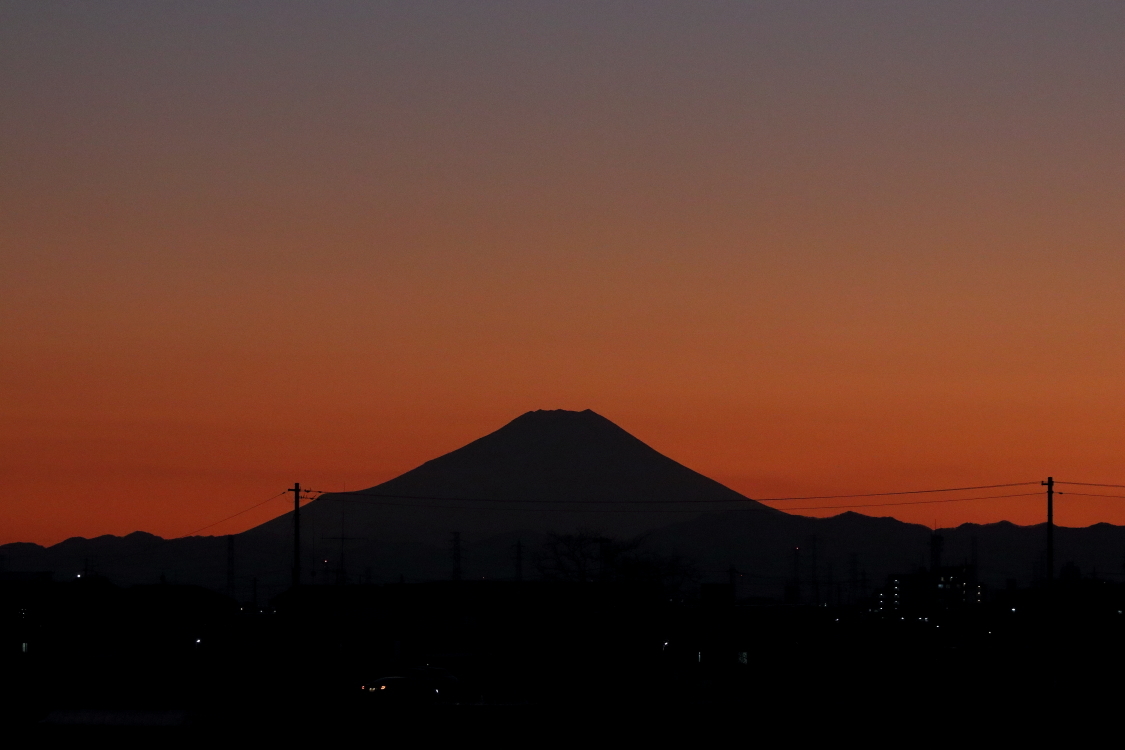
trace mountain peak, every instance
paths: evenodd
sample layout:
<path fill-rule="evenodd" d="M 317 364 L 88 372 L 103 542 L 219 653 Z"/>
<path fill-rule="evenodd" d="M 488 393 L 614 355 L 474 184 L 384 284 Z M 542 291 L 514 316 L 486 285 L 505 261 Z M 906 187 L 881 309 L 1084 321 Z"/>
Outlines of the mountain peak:
<path fill-rule="evenodd" d="M 409 477 L 419 470 L 440 465 L 457 473 L 467 471 L 479 476 L 486 465 L 497 479 L 504 476 L 514 479 L 516 474 L 522 475 L 521 487 L 539 486 L 539 492 L 548 490 L 548 484 L 557 488 L 569 486 L 565 494 L 572 495 L 580 484 L 591 491 L 597 483 L 609 486 L 622 480 L 633 481 L 644 473 L 660 475 L 668 471 L 695 473 L 659 453 L 610 420 L 590 410 L 576 411 L 558 409 L 526 412 L 499 429 L 452 452 L 429 462 L 400 478 Z"/>
<path fill-rule="evenodd" d="M 737 507 L 767 508 L 663 455 L 610 420 L 589 409 L 577 411 L 559 409 L 528 411 L 491 433 L 375 487 L 360 491 L 372 498 L 350 508 L 354 524 L 370 515 L 369 524 L 384 540 L 397 529 L 431 527 L 436 539 L 452 530 L 498 532 L 517 529 L 594 527 L 620 533 L 635 533 L 686 518 L 683 514 Z M 330 494 L 314 502 L 308 513 L 314 520 L 318 513 L 339 513 Z M 282 532 L 284 523 L 276 519 L 272 523 Z M 339 537 L 338 522 L 329 528 Z"/>
<path fill-rule="evenodd" d="M 518 501 L 575 501 L 601 503 L 648 501 L 671 502 L 752 501 L 663 455 L 610 420 L 588 409 L 581 411 L 559 410 L 528 411 L 495 431 L 371 490 L 441 497 L 463 497 Z"/>
<path fill-rule="evenodd" d="M 597 424 L 610 425 L 618 429 L 614 423 L 590 409 L 580 411 L 560 409 L 542 409 L 526 412 L 513 420 L 508 425 L 520 423 L 540 425 L 562 424 Z"/>

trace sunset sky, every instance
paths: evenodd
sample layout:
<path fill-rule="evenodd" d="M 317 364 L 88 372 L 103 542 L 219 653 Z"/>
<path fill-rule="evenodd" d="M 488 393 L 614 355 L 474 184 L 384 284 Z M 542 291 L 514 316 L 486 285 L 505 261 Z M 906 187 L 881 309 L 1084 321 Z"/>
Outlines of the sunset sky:
<path fill-rule="evenodd" d="M 266 498 L 296 481 L 325 491 L 372 486 L 495 429 L 528 409 L 594 409 L 665 454 L 752 497 L 870 492 L 1056 479 L 1125 484 L 1125 2 L 1099 2 L 797 2 L 53 2 L 0 0 L 0 543 L 143 531 L 178 537 Z M 1044 519 L 1041 498 L 864 509 L 920 523 Z M 1125 524 L 1125 499 L 1059 498 L 1058 522 Z M 206 533 L 238 532 L 285 510 L 281 500 Z"/>

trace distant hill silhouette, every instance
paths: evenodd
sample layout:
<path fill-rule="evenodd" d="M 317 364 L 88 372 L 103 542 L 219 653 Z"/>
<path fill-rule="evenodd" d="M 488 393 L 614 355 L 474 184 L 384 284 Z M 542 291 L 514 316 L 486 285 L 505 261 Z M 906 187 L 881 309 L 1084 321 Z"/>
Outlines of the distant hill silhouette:
<path fill-rule="evenodd" d="M 465 578 L 510 578 L 515 575 L 514 544 L 522 543 L 524 577 L 536 576 L 536 557 L 548 533 L 587 530 L 622 539 L 647 532 L 650 547 L 694 560 L 704 580 L 725 580 L 732 564 L 739 572 L 740 594 L 777 597 L 798 577 L 803 598 L 850 591 L 864 580 L 869 588 L 881 585 L 888 573 L 912 570 L 929 563 L 929 528 L 848 512 L 825 520 L 794 516 L 764 506 L 668 458 L 593 411 L 528 412 L 498 430 L 385 483 L 357 492 L 325 494 L 302 509 L 303 570 L 308 583 L 444 579 L 452 575 L 451 533 L 460 532 Z M 87 570 L 123 583 L 199 583 L 222 591 L 228 587 L 228 539 L 222 536 L 166 540 L 136 532 L 126 537 L 75 538 L 46 549 L 29 543 L 0 546 L 0 559 L 11 570 L 54 570 L 63 578 Z M 998 587 L 1013 578 L 1025 584 L 1031 580 L 1044 548 L 1044 528 L 1002 523 L 945 530 L 945 562 L 954 564 L 979 559 L 983 579 Z M 234 594 L 249 601 L 256 582 L 261 601 L 289 585 L 292 518 L 288 513 L 235 537 Z M 1059 529 L 1056 542 L 1059 566 L 1073 559 L 1084 571 L 1120 579 L 1125 571 L 1125 528 L 1100 524 L 1086 529 Z"/>

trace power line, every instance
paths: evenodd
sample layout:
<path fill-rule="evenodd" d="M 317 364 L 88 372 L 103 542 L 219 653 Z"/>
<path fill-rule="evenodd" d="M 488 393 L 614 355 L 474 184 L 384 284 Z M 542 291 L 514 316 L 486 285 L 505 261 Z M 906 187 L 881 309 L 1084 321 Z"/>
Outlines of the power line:
<path fill-rule="evenodd" d="M 719 500 L 555 500 L 522 498 L 514 499 L 450 497 L 411 495 L 366 491 L 357 491 L 342 493 L 331 493 L 315 490 L 308 491 L 322 494 L 345 495 L 395 499 L 459 502 L 504 503 L 515 504 L 546 504 L 550 505 L 573 504 L 577 505 L 609 503 L 623 505 L 627 504 L 648 505 L 700 503 L 699 504 L 727 503 L 770 502 L 797 500 L 840 499 L 908 495 L 1016 487 L 1038 484 L 1037 482 L 1014 483 L 948 488 L 819 496 L 760 498 L 743 497 Z"/>
<path fill-rule="evenodd" d="M 585 500 L 495 499 L 407 495 L 361 491 L 334 493 L 317 490 L 304 490 L 301 499 L 310 499 L 311 495 L 336 494 L 341 501 L 364 502 L 401 507 L 420 507 L 441 509 L 490 511 L 498 508 L 467 508 L 463 506 L 439 505 L 418 506 L 412 503 L 382 502 L 397 499 L 448 502 L 506 503 L 546 505 L 640 505 L 697 504 L 704 505 L 753 502 L 750 498 L 736 498 L 728 500 Z M 883 497 L 1027 486 L 1037 482 L 1014 483 L 948 488 L 837 495 L 772 498 L 761 498 L 756 502 Z M 788 510 L 824 510 L 889 507 L 925 504 L 938 504 L 1036 496 L 1042 493 L 1034 492 L 933 500 L 818 506 L 789 507 Z M 238 512 L 184 535 L 189 537 L 237 517 L 266 504 L 292 490 L 286 490 Z M 639 509 L 609 508 L 602 507 L 577 509 L 549 508 L 537 508 L 536 512 L 560 512 L 611 513 L 648 512 Z M 1100 484 L 1076 482 L 1059 482 L 1059 484 L 1098 487 L 1119 487 L 1125 489 L 1125 485 Z M 777 509 L 764 507 L 760 508 L 730 508 L 725 511 L 742 512 L 771 512 Z M 1111 495 L 1067 492 L 1068 496 L 1125 498 L 1125 495 Z M 669 509 L 658 511 L 666 513 L 691 513 L 704 512 L 708 509 Z M 348 497 L 358 495 L 371 500 Z"/>
<path fill-rule="evenodd" d="M 286 490 L 227 517 L 189 533 L 177 538 L 185 538 L 195 536 L 200 532 L 225 522 L 264 505 L 286 494 Z M 170 541 L 171 538 L 164 538 L 158 537 L 149 547 L 115 556 L 102 561 L 102 564 L 110 564 L 128 558 L 154 552 L 165 542 Z"/>
<path fill-rule="evenodd" d="M 1070 496 L 1091 497 L 1120 498 L 1125 498 L 1125 495 L 1094 494 L 1089 493 L 1059 492 L 1057 494 Z"/>
<path fill-rule="evenodd" d="M 619 505 L 691 504 L 738 503 L 751 502 L 750 498 L 726 500 L 682 501 L 617 501 L 517 499 L 513 500 L 403 495 L 358 491 L 345 493 L 330 493 L 340 495 L 341 500 L 356 502 L 369 502 L 402 507 L 486 511 L 500 509 L 494 508 L 467 508 L 463 506 L 416 505 L 412 503 L 380 502 L 385 499 L 419 500 L 457 502 L 506 503 L 560 505 L 585 505 L 609 503 Z M 981 500 L 1034 495 L 1039 493 L 895 503 L 792 507 L 788 510 L 819 510 L 881 507 Z M 830 496 L 813 496 L 801 498 L 771 498 L 766 500 L 828 499 L 857 497 L 873 497 L 1020 486 L 1034 483 L 1026 482 L 1001 485 Z M 191 537 L 262 506 L 292 491 L 285 490 L 233 514 L 192 531 L 178 538 Z M 555 512 L 614 513 L 649 512 L 640 509 L 602 508 L 577 509 L 551 508 L 537 508 L 535 512 Z M 160 545 L 154 544 L 151 548 L 118 555 L 103 562 L 110 563 L 129 557 L 154 551 Z M 777 512 L 772 507 L 730 508 L 724 510 L 736 512 Z M 708 509 L 681 509 L 660 510 L 664 513 L 699 513 Z M 309 493 L 330 494 L 319 490 L 305 490 L 301 495 L 301 499 L 311 499 Z M 371 501 L 348 497 L 350 496 L 372 497 Z M 1125 485 L 1086 485 L 1084 486 L 1121 486 Z"/>
<path fill-rule="evenodd" d="M 264 505 L 269 502 L 288 493 L 291 490 L 284 490 L 276 495 L 220 520 L 183 535 L 183 537 L 188 537 L 193 536 L 203 531 L 218 525 Z"/>
<path fill-rule="evenodd" d="M 402 507 L 480 511 L 498 511 L 504 508 L 486 507 L 467 507 L 463 505 L 424 505 L 391 502 L 387 500 L 413 500 L 466 503 L 498 503 L 532 505 L 602 505 L 597 508 L 534 507 L 533 512 L 578 513 L 641 513 L 762 512 L 773 513 L 782 511 L 768 506 L 745 507 L 753 499 L 744 497 L 721 500 L 571 500 L 470 498 L 406 495 L 364 491 L 333 493 L 316 490 L 305 490 L 298 495 L 300 500 L 314 499 L 313 495 L 333 494 L 340 501 L 363 502 Z M 1021 482 L 1002 484 L 872 493 L 859 493 L 842 495 L 760 498 L 758 502 L 883 497 L 1029 486 L 1040 482 Z M 791 506 L 786 510 L 828 510 L 862 508 L 896 507 L 913 505 L 979 501 L 1038 496 L 1040 491 L 1009 494 L 882 503 L 863 503 L 827 506 Z M 272 496 L 184 535 L 190 537 L 256 509 L 292 491 L 284 490 Z M 670 505 L 705 506 L 693 508 L 667 508 L 655 511 L 638 508 L 608 508 L 604 505 Z M 112 563 L 126 558 L 153 552 L 166 539 L 159 539 L 151 547 L 112 557 L 102 563 Z M 1125 495 L 1072 492 L 1060 493 L 1080 497 L 1125 499 Z M 1125 485 L 1077 482 L 1057 482 L 1064 485 L 1125 489 Z M 717 504 L 723 505 L 731 503 L 744 507 L 721 508 L 707 507 Z"/>
<path fill-rule="evenodd" d="M 346 502 L 370 503 L 375 505 L 427 509 L 448 509 L 453 510 L 494 512 L 511 511 L 511 508 L 477 507 L 462 505 L 421 505 L 414 503 L 389 502 L 384 499 L 413 499 L 447 501 L 464 501 L 470 499 L 462 498 L 436 498 L 387 495 L 370 499 L 362 498 L 345 498 Z M 705 512 L 709 509 L 673 509 L 651 510 L 634 508 L 555 508 L 534 507 L 526 509 L 526 512 L 589 513 L 696 513 Z M 746 508 L 710 509 L 736 512 L 779 512 L 774 509 L 766 507 Z M 530 505 L 552 504 L 552 501 L 524 501 Z M 585 504 L 603 504 L 603 501 L 581 501 Z M 471 499 L 475 502 L 506 502 Z M 615 501 L 604 501 L 604 504 L 613 504 Z M 557 501 L 561 504 L 567 504 L 567 501 Z M 689 501 L 677 501 L 682 504 Z"/>
<path fill-rule="evenodd" d="M 1117 484 L 1102 484 L 1078 482 L 1070 482 L 1056 481 L 1055 484 L 1073 485 L 1095 487 L 1118 488 L 1125 489 L 1125 485 Z M 1069 493 L 1073 495 L 1077 493 Z"/>
<path fill-rule="evenodd" d="M 962 498 L 916 501 L 909 501 L 890 503 L 860 504 L 833 506 L 812 506 L 792 508 L 788 510 L 840 509 L 847 508 L 859 508 L 888 507 L 908 505 L 946 503 L 1021 497 L 1039 496 L 1043 493 L 1034 492 L 1032 493 L 1022 493 Z"/>
<path fill-rule="evenodd" d="M 975 501 L 1019 497 L 1038 496 L 1042 493 L 1035 492 L 932 500 L 909 501 L 889 503 L 849 504 L 848 505 L 791 507 L 787 510 L 813 510 L 890 507 L 911 505 Z M 544 508 L 534 508 L 530 512 L 587 513 L 695 513 L 706 512 L 710 509 L 665 509 L 656 511 L 628 508 L 586 508 L 582 509 Z M 400 507 L 478 511 L 499 511 L 505 509 L 458 506 L 454 505 L 420 505 L 409 503 L 385 502 L 382 497 L 401 499 L 431 499 L 389 495 L 370 500 L 357 498 L 345 501 Z M 743 513 L 748 512 L 781 512 L 777 509 L 766 507 L 758 508 L 741 508 L 711 509 L 710 511 Z M 435 500 L 465 500 L 462 498 L 431 498 Z M 547 504 L 551 501 L 540 501 Z"/>
<path fill-rule="evenodd" d="M 1040 483 L 1036 481 L 1002 484 L 949 488 L 870 493 L 817 496 L 783 497 L 769 498 L 755 498 L 760 502 L 769 502 L 795 500 L 839 499 L 888 496 L 950 492 L 986 489 L 1004 488 L 1034 485 Z"/>
<path fill-rule="evenodd" d="M 744 497 L 719 500 L 561 500 L 518 498 L 514 499 L 490 498 L 444 497 L 358 491 L 342 493 L 328 493 L 321 491 L 313 491 L 339 496 L 333 499 L 349 499 L 345 496 L 361 495 L 365 497 L 395 499 L 461 502 L 524 504 L 575 505 L 603 504 L 630 505 L 693 504 L 738 503 L 757 502 L 753 499 Z"/>

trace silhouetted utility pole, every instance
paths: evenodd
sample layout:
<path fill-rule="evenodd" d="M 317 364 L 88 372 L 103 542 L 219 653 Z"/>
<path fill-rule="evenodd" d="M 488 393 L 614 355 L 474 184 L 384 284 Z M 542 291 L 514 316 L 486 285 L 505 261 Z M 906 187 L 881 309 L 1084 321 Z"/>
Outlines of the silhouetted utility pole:
<path fill-rule="evenodd" d="M 1047 567 L 1046 576 L 1047 585 L 1050 586 L 1053 580 L 1054 572 L 1054 532 L 1053 509 L 1054 482 L 1053 477 L 1048 477 L 1047 481 L 1040 483 L 1047 487 L 1047 558 L 1046 563 Z"/>
<path fill-rule="evenodd" d="M 850 593 L 849 604 L 855 604 L 859 597 L 859 576 L 858 553 L 852 553 L 850 557 L 850 564 L 849 587 Z"/>
<path fill-rule="evenodd" d="M 821 602 L 820 599 L 820 581 L 818 569 L 818 559 L 817 538 L 815 534 L 811 538 L 812 585 L 814 605 L 819 606 Z"/>
<path fill-rule="evenodd" d="M 347 583 L 345 563 L 345 550 L 344 546 L 346 541 L 351 541 L 361 539 L 345 535 L 345 502 L 341 497 L 340 502 L 340 535 L 337 537 L 327 537 L 328 540 L 338 540 L 340 544 L 339 553 L 339 565 L 336 576 L 336 583 L 342 585 Z"/>
<path fill-rule="evenodd" d="M 226 568 L 227 586 L 227 595 L 234 598 L 235 579 L 234 570 L 234 535 L 227 535 L 227 564 Z"/>
<path fill-rule="evenodd" d="M 294 512 L 293 516 L 294 522 L 293 553 L 292 586 L 297 587 L 300 583 L 301 572 L 300 561 L 300 519 L 299 515 L 300 503 L 300 484 L 296 482 L 291 490 L 294 497 Z"/>
<path fill-rule="evenodd" d="M 942 556 L 944 541 L 943 537 L 935 532 L 931 532 L 930 547 L 930 566 L 931 574 L 936 575 L 942 564 Z"/>
<path fill-rule="evenodd" d="M 801 587 L 800 564 L 800 548 L 795 546 L 793 554 L 793 598 L 795 604 L 801 604 Z"/>
<path fill-rule="evenodd" d="M 515 548 L 515 581 L 522 581 L 523 565 L 523 552 L 521 539 L 516 541 Z"/>
<path fill-rule="evenodd" d="M 460 532 L 452 532 L 451 553 L 453 566 L 452 573 L 452 580 L 460 580 L 462 575 L 461 566 L 461 545 Z"/>

